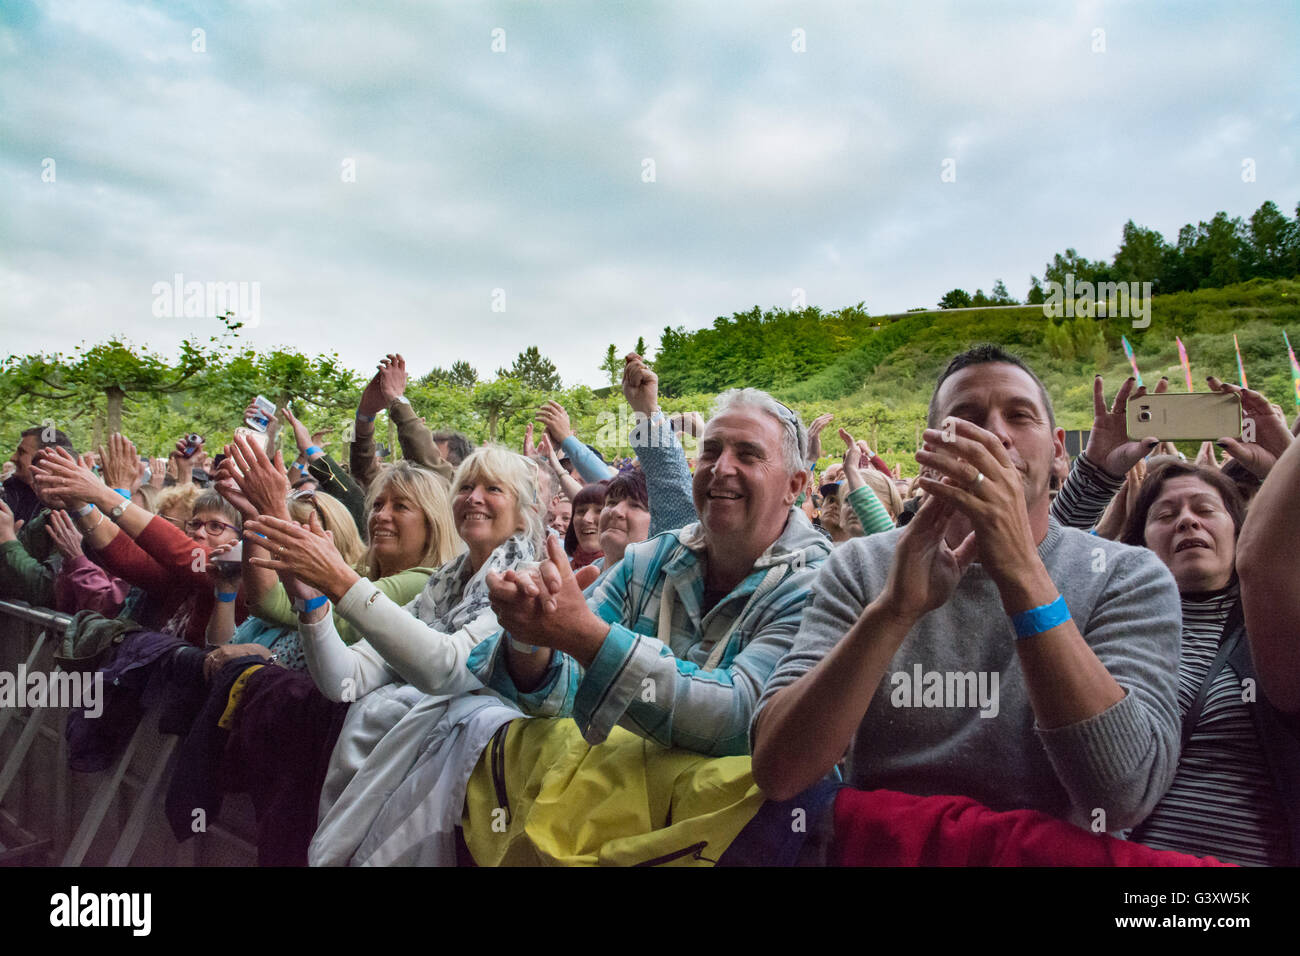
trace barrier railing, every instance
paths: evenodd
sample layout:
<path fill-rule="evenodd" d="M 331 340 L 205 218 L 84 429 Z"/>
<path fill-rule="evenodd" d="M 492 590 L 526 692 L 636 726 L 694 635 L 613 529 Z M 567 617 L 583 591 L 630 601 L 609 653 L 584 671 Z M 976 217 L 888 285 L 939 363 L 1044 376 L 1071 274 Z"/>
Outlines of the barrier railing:
<path fill-rule="evenodd" d="M 237 795 L 226 797 L 221 823 L 209 820 L 205 831 L 178 845 L 160 810 L 178 737 L 158 733 L 156 711 L 144 713 L 126 748 L 107 771 L 91 774 L 70 771 L 64 730 L 70 709 L 44 701 L 28 707 L 17 693 L 12 700 L 0 696 L 0 865 L 51 863 L 75 867 L 87 862 L 103 865 L 253 865 L 257 854 L 249 837 L 255 832 L 251 802 Z M 19 674 L 56 674 L 53 653 L 71 617 L 19 601 L 0 600 L 0 669 L 15 690 Z"/>

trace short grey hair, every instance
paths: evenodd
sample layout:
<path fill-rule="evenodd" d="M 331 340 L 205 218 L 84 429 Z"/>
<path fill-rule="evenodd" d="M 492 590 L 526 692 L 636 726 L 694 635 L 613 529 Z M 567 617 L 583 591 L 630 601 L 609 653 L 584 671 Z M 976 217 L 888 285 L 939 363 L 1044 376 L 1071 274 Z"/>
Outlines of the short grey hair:
<path fill-rule="evenodd" d="M 731 388 L 718 395 L 712 410 L 710 420 L 741 406 L 759 409 L 776 419 L 781 429 L 783 455 L 791 474 L 802 471 L 807 467 L 808 432 L 796 412 L 777 401 L 767 392 L 754 388 Z"/>

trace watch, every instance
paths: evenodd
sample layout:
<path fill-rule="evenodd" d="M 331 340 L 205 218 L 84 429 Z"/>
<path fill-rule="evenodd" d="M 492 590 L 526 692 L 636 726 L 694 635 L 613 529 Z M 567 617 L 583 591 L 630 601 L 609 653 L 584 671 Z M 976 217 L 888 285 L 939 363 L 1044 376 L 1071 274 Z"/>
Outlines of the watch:
<path fill-rule="evenodd" d="M 122 501 L 111 509 L 109 513 L 110 519 L 116 522 L 120 519 L 131 502 L 127 499 Z"/>

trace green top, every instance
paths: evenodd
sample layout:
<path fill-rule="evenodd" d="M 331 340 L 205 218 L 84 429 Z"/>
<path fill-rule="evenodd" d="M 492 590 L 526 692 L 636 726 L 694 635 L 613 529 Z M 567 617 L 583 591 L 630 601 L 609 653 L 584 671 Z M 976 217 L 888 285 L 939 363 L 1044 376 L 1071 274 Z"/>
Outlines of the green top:
<path fill-rule="evenodd" d="M 849 493 L 846 497 L 847 503 L 852 506 L 862 525 L 865 534 L 870 535 L 884 531 L 893 530 L 896 526 L 881 501 L 869 486 L 864 485 Z"/>
<path fill-rule="evenodd" d="M 422 591 L 434 569 L 426 567 L 416 567 L 374 581 L 376 588 L 397 604 L 403 606 L 410 602 Z M 293 628 L 297 627 L 297 617 L 282 584 L 278 582 L 258 604 L 250 609 L 251 613 L 270 624 Z M 338 615 L 337 610 L 332 610 L 335 627 L 345 644 L 351 645 L 364 637 L 348 622 Z"/>
<path fill-rule="evenodd" d="M 0 599 L 19 599 L 37 607 L 54 608 L 54 573 L 47 563 L 54 551 L 52 540 L 45 529 L 49 516 L 49 509 L 43 509 L 38 515 L 20 528 L 16 535 L 17 540 L 0 545 Z"/>

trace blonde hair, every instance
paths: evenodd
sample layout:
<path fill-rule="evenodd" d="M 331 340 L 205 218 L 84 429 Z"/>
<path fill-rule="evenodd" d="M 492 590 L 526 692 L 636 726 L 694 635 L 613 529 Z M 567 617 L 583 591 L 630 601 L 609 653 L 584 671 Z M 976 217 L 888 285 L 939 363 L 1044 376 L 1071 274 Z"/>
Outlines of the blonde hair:
<path fill-rule="evenodd" d="M 340 501 L 329 494 L 317 491 L 312 495 L 286 501 L 292 519 L 300 523 L 309 522 L 311 514 L 315 511 L 323 529 L 331 532 L 334 545 L 347 564 L 360 572 L 363 568 L 363 559 L 366 555 L 366 550 L 352 515 Z"/>
<path fill-rule="evenodd" d="M 160 493 L 158 489 L 148 484 L 144 484 L 135 492 L 132 498 L 132 502 L 142 507 L 154 514 L 158 513 L 157 501 Z"/>
<path fill-rule="evenodd" d="M 199 497 L 203 489 L 198 485 L 191 482 L 164 487 L 158 494 L 155 504 L 155 513 L 160 515 L 168 511 L 182 511 L 185 519 L 192 517 L 194 503 Z"/>
<path fill-rule="evenodd" d="M 539 495 L 538 482 L 538 467 L 535 462 L 500 445 L 488 445 L 475 450 L 457 469 L 452 484 L 453 495 L 466 484 L 474 485 L 483 478 L 505 487 L 515 499 L 518 522 L 522 527 L 522 533 L 539 555 L 543 552 L 546 532 L 545 518 L 546 506 Z"/>
<path fill-rule="evenodd" d="M 873 468 L 868 468 L 861 471 L 866 484 L 881 502 L 892 520 L 897 521 L 898 515 L 903 511 L 903 500 L 892 480 L 879 471 Z"/>
<path fill-rule="evenodd" d="M 426 530 L 425 550 L 418 561 L 418 566 L 436 568 L 453 558 L 462 547 L 455 530 L 447 487 L 441 478 L 429 470 L 405 461 L 400 461 L 382 470 L 373 481 L 366 496 L 364 510 L 367 536 L 375 502 L 382 493 L 402 497 L 412 502 L 424 514 Z M 372 543 L 364 555 L 364 575 L 373 580 L 380 574 Z"/>

